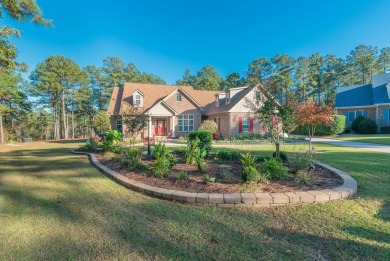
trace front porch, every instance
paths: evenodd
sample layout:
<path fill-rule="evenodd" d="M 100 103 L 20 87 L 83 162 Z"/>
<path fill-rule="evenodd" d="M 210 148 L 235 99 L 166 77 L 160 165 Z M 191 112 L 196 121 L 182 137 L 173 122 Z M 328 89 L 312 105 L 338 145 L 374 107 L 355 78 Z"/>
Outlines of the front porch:
<path fill-rule="evenodd" d="M 148 119 L 147 132 L 143 134 L 143 139 L 148 138 L 148 137 L 152 138 L 156 141 L 162 141 L 168 138 L 175 138 L 175 116 L 149 116 Z"/>

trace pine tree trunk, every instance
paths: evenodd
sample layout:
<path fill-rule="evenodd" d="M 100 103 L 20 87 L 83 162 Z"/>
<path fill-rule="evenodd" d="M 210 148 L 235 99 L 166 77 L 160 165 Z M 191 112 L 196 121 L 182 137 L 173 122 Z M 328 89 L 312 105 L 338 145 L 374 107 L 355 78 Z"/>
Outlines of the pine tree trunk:
<path fill-rule="evenodd" d="M 4 143 L 5 138 L 4 140 L 3 122 L 3 117 L 1 113 L 0 114 L 0 134 L 1 138 L 0 143 Z"/>
<path fill-rule="evenodd" d="M 66 140 L 68 137 L 68 128 L 66 119 L 65 102 L 65 92 L 63 89 L 62 94 L 62 107 L 63 121 L 64 137 Z"/>

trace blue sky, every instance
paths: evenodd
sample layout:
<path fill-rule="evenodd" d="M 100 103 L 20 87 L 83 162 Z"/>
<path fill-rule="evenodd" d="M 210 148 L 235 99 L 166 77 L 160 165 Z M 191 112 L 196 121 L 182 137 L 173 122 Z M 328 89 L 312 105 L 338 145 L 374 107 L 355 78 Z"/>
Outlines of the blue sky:
<path fill-rule="evenodd" d="M 210 64 L 223 76 L 230 72 L 238 72 L 242 74 L 253 59 L 260 57 L 271 57 L 279 53 L 285 53 L 296 57 L 317 52 L 324 54 L 332 53 L 344 58 L 358 44 L 374 45 L 380 48 L 390 45 L 390 36 L 388 32 L 390 23 L 390 1 L 384 0 L 335 0 L 320 1 L 298 0 L 249 1 L 189 0 L 153 0 L 131 1 L 71 0 L 63 1 L 37 0 L 46 17 L 52 19 L 55 27 L 45 28 L 26 23 L 18 23 L 5 19 L 4 23 L 20 28 L 23 37 L 13 40 L 19 48 L 19 60 L 28 63 L 32 71 L 38 63 L 51 55 L 58 54 L 72 58 L 82 67 L 90 64 L 101 66 L 104 58 L 108 56 L 117 56 L 126 62 L 132 62 L 142 71 L 157 74 L 171 84 L 181 77 L 185 69 L 190 68 L 193 74 L 204 66 Z"/>

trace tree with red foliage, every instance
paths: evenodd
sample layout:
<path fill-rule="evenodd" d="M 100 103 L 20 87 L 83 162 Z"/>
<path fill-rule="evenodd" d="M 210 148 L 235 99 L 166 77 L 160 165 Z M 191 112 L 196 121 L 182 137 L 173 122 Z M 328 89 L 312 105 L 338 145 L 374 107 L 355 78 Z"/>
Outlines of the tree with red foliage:
<path fill-rule="evenodd" d="M 318 106 L 312 101 L 307 101 L 306 104 L 300 105 L 302 104 L 297 105 L 295 110 L 297 123 L 305 128 L 309 137 L 309 151 L 311 154 L 312 146 L 311 142 L 315 132 L 317 126 L 321 124 L 328 126 L 332 125 L 333 119 L 332 115 L 333 109 L 331 105 L 325 106 L 327 107 Z"/>

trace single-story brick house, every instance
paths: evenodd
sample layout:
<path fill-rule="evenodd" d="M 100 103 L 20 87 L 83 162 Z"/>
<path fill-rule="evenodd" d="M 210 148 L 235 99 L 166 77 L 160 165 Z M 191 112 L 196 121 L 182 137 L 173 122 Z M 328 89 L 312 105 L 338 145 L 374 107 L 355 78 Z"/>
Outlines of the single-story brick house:
<path fill-rule="evenodd" d="M 114 87 L 108 109 L 111 121 L 111 128 L 124 132 L 125 127 L 122 121 L 122 116 L 128 107 L 132 106 L 136 107 L 149 116 L 149 128 L 143 132 L 139 138 L 156 136 L 175 137 L 185 137 L 189 132 L 198 128 L 203 120 L 209 119 L 217 122 L 219 131 L 216 136 L 224 138 L 228 138 L 237 135 L 247 135 L 254 132 L 263 132 L 263 127 L 259 120 L 251 111 L 248 104 L 261 94 L 268 99 L 273 97 L 260 85 L 232 88 L 225 91 L 214 91 L 196 90 L 190 86 L 177 86 L 134 83 L 125 83 L 123 87 Z"/>
<path fill-rule="evenodd" d="M 385 73 L 383 74 L 373 75 L 369 84 L 344 87 L 337 88 L 336 93 L 336 97 L 335 108 L 338 114 L 346 116 L 346 128 L 349 130 L 354 119 L 360 115 L 362 115 L 375 121 L 378 127 L 378 132 L 382 126 L 390 126 L 390 73 Z"/>

